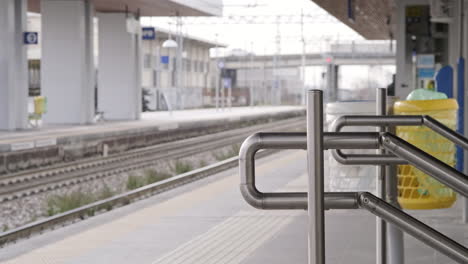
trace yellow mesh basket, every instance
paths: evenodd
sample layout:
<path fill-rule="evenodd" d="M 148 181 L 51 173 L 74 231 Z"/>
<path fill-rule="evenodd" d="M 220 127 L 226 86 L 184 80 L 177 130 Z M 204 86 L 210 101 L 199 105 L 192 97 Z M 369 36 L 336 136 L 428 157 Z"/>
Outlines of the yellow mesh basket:
<path fill-rule="evenodd" d="M 408 165 L 400 165 L 398 168 L 398 189 L 399 195 L 398 200 L 403 209 L 438 209 L 451 207 L 456 199 L 456 193 L 451 189 L 424 173 L 412 166 Z M 426 127 L 420 126 L 400 126 L 395 129 L 398 136 L 449 165 L 455 167 L 455 160 L 456 148 L 455 144 Z M 435 100 L 399 101 L 394 104 L 394 113 L 397 115 L 429 115 L 450 128 L 456 130 L 458 105 L 455 99 L 441 99 Z"/>
<path fill-rule="evenodd" d="M 46 97 L 42 96 L 37 96 L 35 97 L 34 98 L 34 114 L 38 115 L 42 115 L 42 114 L 46 113 L 46 106 L 47 102 Z"/>

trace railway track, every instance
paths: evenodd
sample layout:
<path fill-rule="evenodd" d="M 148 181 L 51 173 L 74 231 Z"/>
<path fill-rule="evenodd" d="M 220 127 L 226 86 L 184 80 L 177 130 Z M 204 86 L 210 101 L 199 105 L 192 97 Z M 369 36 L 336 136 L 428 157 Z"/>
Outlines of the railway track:
<path fill-rule="evenodd" d="M 286 131 L 304 127 L 305 123 L 304 117 L 285 120 L 228 131 L 172 142 L 147 147 L 105 157 L 88 159 L 35 170 L 12 174 L 3 176 L 0 180 L 0 202 L 6 202 L 44 192 L 104 177 L 147 167 L 164 160 L 183 158 L 191 155 L 212 150 L 239 143 L 249 135 L 260 130 L 277 131 Z"/>
<path fill-rule="evenodd" d="M 0 234 L 0 248 L 24 238 L 26 238 L 64 226 L 86 219 L 100 213 L 114 209 L 151 196 L 159 193 L 173 189 L 177 187 L 217 173 L 238 166 L 238 156 L 220 162 L 179 175 L 173 177 L 162 181 L 147 185 L 131 191 L 124 193 L 99 201 L 41 220 L 22 226 Z M 260 151 L 256 156 L 260 158 L 276 152 L 271 149 L 266 151 Z"/>

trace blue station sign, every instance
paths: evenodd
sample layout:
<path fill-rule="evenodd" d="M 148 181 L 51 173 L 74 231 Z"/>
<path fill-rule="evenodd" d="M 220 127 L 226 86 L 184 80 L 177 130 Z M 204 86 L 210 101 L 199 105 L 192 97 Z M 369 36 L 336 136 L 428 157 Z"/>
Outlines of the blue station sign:
<path fill-rule="evenodd" d="M 154 40 L 156 39 L 156 35 L 155 28 L 153 27 L 143 27 L 142 30 L 142 39 L 145 40 Z"/>
<path fill-rule="evenodd" d="M 23 43 L 27 45 L 37 45 L 38 43 L 38 32 L 24 32 L 23 35 Z"/>

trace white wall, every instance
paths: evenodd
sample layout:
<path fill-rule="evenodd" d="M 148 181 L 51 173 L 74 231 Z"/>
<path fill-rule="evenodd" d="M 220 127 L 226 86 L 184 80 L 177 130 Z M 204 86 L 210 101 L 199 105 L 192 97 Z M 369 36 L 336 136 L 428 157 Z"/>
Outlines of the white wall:
<path fill-rule="evenodd" d="M 0 130 L 11 130 L 27 128 L 27 89 L 28 85 L 27 80 L 27 70 L 26 49 L 23 43 L 23 33 L 26 28 L 26 0 L 2 0 L 0 3 Z"/>
<path fill-rule="evenodd" d="M 42 22 L 42 50 L 41 73 L 41 86 L 42 94 L 47 97 L 48 110 L 44 117 L 44 122 L 51 124 L 84 124 L 92 122 L 94 115 L 94 68 L 93 45 L 93 32 L 92 17 L 95 11 L 88 1 L 78 0 L 69 1 L 63 0 L 41 0 Z"/>
<path fill-rule="evenodd" d="M 140 118 L 141 108 L 141 46 L 141 34 L 139 25 L 137 30 L 127 30 L 127 16 L 123 13 L 98 13 L 99 33 L 99 62 L 98 85 L 98 110 L 104 112 L 104 118 L 110 120 L 134 120 Z M 129 23 L 137 23 L 134 19 L 129 16 Z"/>

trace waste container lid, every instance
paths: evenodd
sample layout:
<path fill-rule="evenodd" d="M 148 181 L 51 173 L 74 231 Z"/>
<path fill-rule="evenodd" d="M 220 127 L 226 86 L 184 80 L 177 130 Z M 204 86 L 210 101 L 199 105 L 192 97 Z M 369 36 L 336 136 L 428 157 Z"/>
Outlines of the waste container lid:
<path fill-rule="evenodd" d="M 440 110 L 438 111 L 447 110 L 457 110 L 459 106 L 455 99 L 436 99 L 434 100 L 423 100 L 403 101 L 399 101 L 395 102 L 394 107 L 394 112 L 412 112 L 429 111 Z"/>
<path fill-rule="evenodd" d="M 330 115 L 339 114 L 364 114 L 375 113 L 375 101 L 369 101 L 371 100 L 367 101 L 350 101 L 336 102 L 328 103 L 326 106 L 326 114 L 332 114 Z"/>

